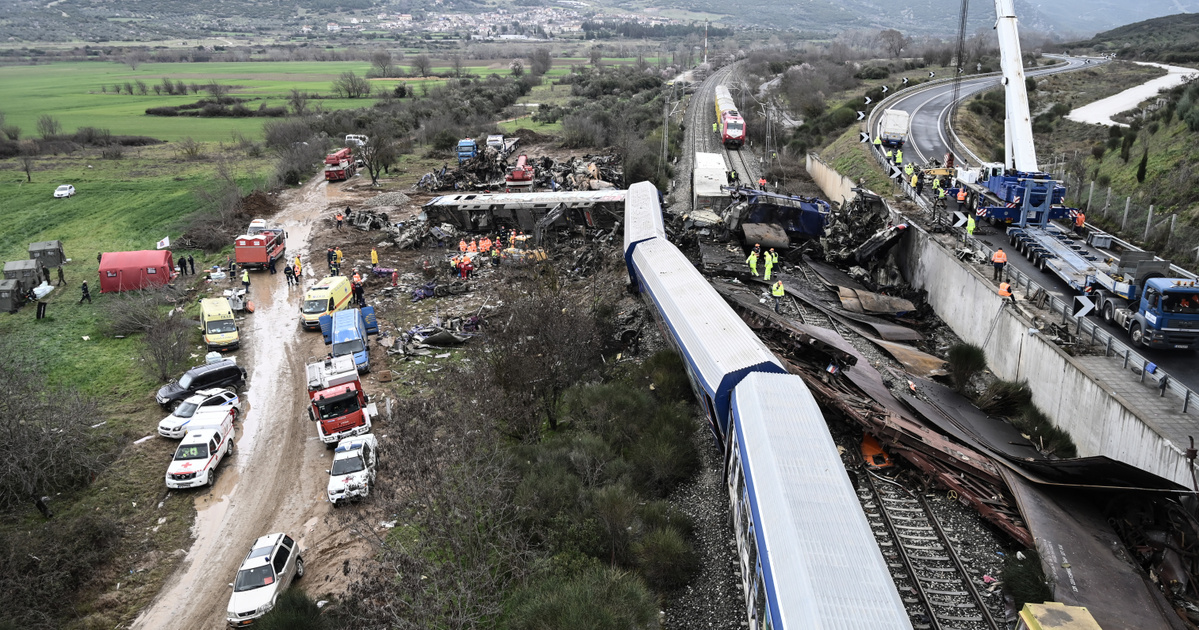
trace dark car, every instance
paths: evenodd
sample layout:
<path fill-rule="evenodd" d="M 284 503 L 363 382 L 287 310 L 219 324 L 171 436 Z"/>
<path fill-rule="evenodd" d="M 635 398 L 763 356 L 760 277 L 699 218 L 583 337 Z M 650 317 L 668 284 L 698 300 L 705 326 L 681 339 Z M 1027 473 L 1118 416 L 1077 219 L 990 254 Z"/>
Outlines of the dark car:
<path fill-rule="evenodd" d="M 178 380 L 174 380 L 159 389 L 155 400 L 168 412 L 185 399 L 202 389 L 213 388 L 239 388 L 245 385 L 246 372 L 232 360 L 223 360 L 193 368 L 184 373 Z"/>

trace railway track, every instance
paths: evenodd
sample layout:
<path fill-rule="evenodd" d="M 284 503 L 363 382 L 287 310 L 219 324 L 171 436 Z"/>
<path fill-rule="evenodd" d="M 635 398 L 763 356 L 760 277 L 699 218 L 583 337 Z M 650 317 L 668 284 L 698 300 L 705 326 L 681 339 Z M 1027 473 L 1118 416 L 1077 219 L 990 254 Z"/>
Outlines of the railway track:
<path fill-rule="evenodd" d="M 965 544 L 954 536 L 953 530 L 942 525 L 924 497 L 905 488 L 896 482 L 866 470 L 857 477 L 866 482 L 858 485 L 858 496 L 912 620 L 914 630 L 1001 630 L 995 619 L 962 563 L 955 546 Z"/>

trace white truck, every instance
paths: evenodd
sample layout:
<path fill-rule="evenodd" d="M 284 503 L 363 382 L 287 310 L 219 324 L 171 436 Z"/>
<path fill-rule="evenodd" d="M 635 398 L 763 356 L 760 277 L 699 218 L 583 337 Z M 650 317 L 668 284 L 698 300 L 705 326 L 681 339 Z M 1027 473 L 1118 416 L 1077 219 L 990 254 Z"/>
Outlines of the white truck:
<path fill-rule="evenodd" d="M 715 153 L 696 152 L 693 172 L 692 187 L 693 198 L 692 211 L 695 219 L 714 218 L 714 223 L 719 221 L 718 213 L 729 203 L 729 195 L 720 187 L 728 184 L 728 168 L 723 155 Z M 706 213 L 713 213 L 710 218 Z M 740 174 L 742 178 L 747 174 Z"/>
<path fill-rule="evenodd" d="M 880 120 L 878 132 L 882 144 L 891 147 L 902 147 L 906 141 L 909 128 L 910 116 L 908 112 L 900 110 L 889 109 L 884 111 Z"/>

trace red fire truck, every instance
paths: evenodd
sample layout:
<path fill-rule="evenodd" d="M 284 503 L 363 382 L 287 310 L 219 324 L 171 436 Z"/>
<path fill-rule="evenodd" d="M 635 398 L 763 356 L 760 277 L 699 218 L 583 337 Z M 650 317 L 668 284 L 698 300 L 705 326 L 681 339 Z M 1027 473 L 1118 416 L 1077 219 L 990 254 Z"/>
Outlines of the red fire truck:
<path fill-rule="evenodd" d="M 328 181 L 341 181 L 346 180 L 354 175 L 356 171 L 355 162 L 350 148 L 342 148 L 328 155 L 325 160 L 325 179 Z"/>
<path fill-rule="evenodd" d="M 236 238 L 234 248 L 236 262 L 242 266 L 262 269 L 267 267 L 272 259 L 280 260 L 286 250 L 286 233 L 282 228 L 274 226 L 268 226 L 265 220 L 257 219 L 250 223 L 247 233 Z"/>
<path fill-rule="evenodd" d="M 343 355 L 307 364 L 307 387 L 310 400 L 309 419 L 317 423 L 318 438 L 332 449 L 340 439 L 365 434 L 370 431 L 372 418 L 377 417 L 377 409 L 363 390 L 352 355 Z"/>

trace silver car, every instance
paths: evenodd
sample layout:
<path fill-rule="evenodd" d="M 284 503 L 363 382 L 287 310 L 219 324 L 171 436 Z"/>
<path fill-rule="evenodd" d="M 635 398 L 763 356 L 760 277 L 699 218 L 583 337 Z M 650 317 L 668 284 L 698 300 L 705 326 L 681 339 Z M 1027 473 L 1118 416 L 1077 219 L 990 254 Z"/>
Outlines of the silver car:
<path fill-rule="evenodd" d="M 258 538 L 253 544 L 250 551 L 243 561 L 234 581 L 230 585 L 233 591 L 227 607 L 227 622 L 230 627 L 244 627 L 252 624 L 274 607 L 278 597 L 293 581 L 302 577 L 304 573 L 304 564 L 300 545 L 284 533 L 273 533 Z"/>

